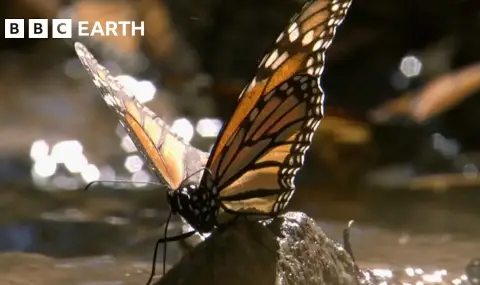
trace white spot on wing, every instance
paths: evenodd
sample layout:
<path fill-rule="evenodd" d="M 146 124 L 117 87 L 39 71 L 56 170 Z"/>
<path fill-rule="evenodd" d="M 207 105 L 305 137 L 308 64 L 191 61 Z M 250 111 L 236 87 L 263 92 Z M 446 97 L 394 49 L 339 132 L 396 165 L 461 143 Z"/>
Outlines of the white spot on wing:
<path fill-rule="evenodd" d="M 267 68 L 277 59 L 278 55 L 278 51 L 276 48 L 269 56 L 265 64 L 266 69 Z"/>
<path fill-rule="evenodd" d="M 295 22 L 291 24 L 288 30 L 289 36 L 290 43 L 291 42 L 293 42 L 297 40 L 300 34 L 299 32 L 299 28 L 297 24 Z"/>
<path fill-rule="evenodd" d="M 276 59 L 276 61 L 272 64 L 271 68 L 275 70 L 276 69 L 285 61 L 288 57 L 289 56 L 287 51 L 285 51 L 281 56 Z"/>
<path fill-rule="evenodd" d="M 323 39 L 319 39 L 314 45 L 313 47 L 313 51 L 316 51 L 321 48 L 324 42 Z"/>
<path fill-rule="evenodd" d="M 312 57 L 310 57 L 307 61 L 307 67 L 311 67 L 312 66 L 314 62 L 314 58 Z"/>
<path fill-rule="evenodd" d="M 280 42 L 282 39 L 284 35 L 283 31 L 278 37 L 276 40 L 276 43 Z"/>
<path fill-rule="evenodd" d="M 305 34 L 302 40 L 302 45 L 306 46 L 307 45 L 311 43 L 314 37 L 314 32 L 315 31 L 311 30 Z"/>

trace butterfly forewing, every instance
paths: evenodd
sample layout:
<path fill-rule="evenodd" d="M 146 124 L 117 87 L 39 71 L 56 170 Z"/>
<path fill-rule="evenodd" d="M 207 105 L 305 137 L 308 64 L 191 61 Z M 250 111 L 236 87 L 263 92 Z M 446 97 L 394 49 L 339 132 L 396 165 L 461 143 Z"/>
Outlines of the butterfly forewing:
<path fill-rule="evenodd" d="M 198 171 L 203 168 L 207 160 L 207 154 L 193 147 L 184 141 L 178 136 L 170 131 L 170 127 L 162 120 L 154 114 L 151 110 L 144 106 L 126 92 L 124 87 L 112 76 L 108 70 L 97 62 L 97 61 L 84 45 L 76 42 L 75 47 L 78 56 L 97 87 L 100 91 L 102 97 L 107 104 L 117 115 L 121 123 L 152 170 L 161 181 L 165 181 L 171 189 L 177 189 L 183 180 L 196 172 L 199 174 L 190 177 L 192 182 L 199 182 L 201 175 Z"/>
<path fill-rule="evenodd" d="M 275 214 L 286 206 L 294 190 L 293 180 L 297 172 L 303 164 L 304 155 L 310 145 L 313 134 L 322 117 L 323 93 L 319 85 L 319 79 L 323 70 L 326 50 L 330 45 L 337 27 L 342 22 L 352 0 L 318 0 L 308 2 L 296 16 L 294 16 L 264 57 L 259 66 L 256 75 L 244 89 L 239 98 L 238 105 L 229 121 L 225 124 L 211 153 L 207 166 L 213 174 L 202 178 L 201 185 L 208 187 L 217 186 L 224 210 L 237 213 L 258 212 L 266 214 Z"/>
<path fill-rule="evenodd" d="M 341 24 L 351 3 L 352 0 L 324 1 L 311 1 L 305 4 L 301 11 L 294 17 L 290 21 L 286 28 L 282 31 L 259 65 L 255 79 L 255 83 L 271 77 L 285 64 L 286 68 L 300 74 L 304 72 L 316 76 L 321 75 L 324 66 L 325 52 L 330 45 L 337 27 Z"/>
<path fill-rule="evenodd" d="M 306 3 L 302 9 L 289 23 L 276 40 L 264 57 L 259 66 L 256 75 L 244 89 L 239 97 L 238 106 L 229 121 L 225 124 L 213 149 L 207 165 L 216 168 L 216 162 L 220 157 L 227 141 L 238 129 L 242 122 L 260 99 L 287 80 L 297 74 L 305 73 L 319 77 L 323 71 L 325 56 L 325 52 L 330 45 L 337 27 L 341 24 L 351 3 L 351 0 L 319 0 Z"/>

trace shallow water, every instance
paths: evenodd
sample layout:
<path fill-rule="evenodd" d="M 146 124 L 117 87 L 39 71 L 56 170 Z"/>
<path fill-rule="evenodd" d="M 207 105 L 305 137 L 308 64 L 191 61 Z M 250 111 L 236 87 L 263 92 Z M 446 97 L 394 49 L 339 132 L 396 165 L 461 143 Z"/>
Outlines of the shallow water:
<path fill-rule="evenodd" d="M 163 190 L 149 191 L 133 191 L 92 188 L 89 192 L 79 191 L 46 192 L 20 186 L 5 185 L 0 192 L 0 210 L 3 214 L 0 219 L 0 250 L 6 253 L 0 255 L 0 284 L 62 284 L 141 284 L 146 281 L 150 268 L 151 255 L 155 241 L 162 233 L 168 210 Z M 475 211 L 474 205 L 467 207 L 459 193 L 427 194 L 409 193 L 408 198 L 400 199 L 403 194 L 391 193 L 347 201 L 323 196 L 312 190 L 298 191 L 290 210 L 302 209 L 317 220 L 329 237 L 341 243 L 341 234 L 349 219 L 357 219 L 351 231 L 351 241 L 355 255 L 361 268 L 368 268 L 379 276 L 391 276 L 399 284 L 458 284 L 465 281 L 465 267 L 470 260 L 480 256 L 479 229 L 480 214 Z M 168 245 L 167 262 L 169 266 L 179 259 L 186 244 L 172 243 Z M 179 221 L 171 223 L 169 235 L 179 232 Z M 381 207 L 389 200 L 389 207 Z"/>

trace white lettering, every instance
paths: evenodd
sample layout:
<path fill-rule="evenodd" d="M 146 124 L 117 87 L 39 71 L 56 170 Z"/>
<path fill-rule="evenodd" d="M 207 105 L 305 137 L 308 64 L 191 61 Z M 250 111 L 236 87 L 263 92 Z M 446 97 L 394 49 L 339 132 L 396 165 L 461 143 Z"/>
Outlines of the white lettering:
<path fill-rule="evenodd" d="M 88 27 L 88 22 L 86 21 L 78 21 L 78 36 L 82 37 L 85 36 L 89 36 Z"/>
<path fill-rule="evenodd" d="M 139 26 L 135 26 L 135 22 L 131 22 L 132 28 L 132 36 L 136 36 L 136 30 L 139 30 L 140 31 L 140 35 L 143 36 L 144 36 L 144 21 L 141 21 Z"/>
<path fill-rule="evenodd" d="M 110 35 L 117 36 L 118 36 L 116 29 L 117 29 L 117 23 L 112 21 L 107 21 L 106 24 L 106 31 L 105 35 L 108 36 L 112 36 Z"/>
<path fill-rule="evenodd" d="M 104 32 L 102 28 L 102 26 L 100 22 L 95 22 L 91 31 L 90 36 L 95 36 L 97 34 L 100 36 L 105 36 Z"/>
<path fill-rule="evenodd" d="M 127 26 L 132 23 L 129 21 L 120 21 L 117 23 L 121 26 L 122 30 L 122 36 L 127 36 Z"/>
<path fill-rule="evenodd" d="M 144 21 L 137 22 L 133 21 L 104 21 L 106 22 L 94 21 L 90 22 L 86 21 L 78 21 L 77 23 L 78 37 L 91 36 L 102 36 L 100 37 L 109 36 L 136 36 L 139 34 L 144 37 L 145 31 Z M 63 25 L 61 28 L 64 29 Z"/>

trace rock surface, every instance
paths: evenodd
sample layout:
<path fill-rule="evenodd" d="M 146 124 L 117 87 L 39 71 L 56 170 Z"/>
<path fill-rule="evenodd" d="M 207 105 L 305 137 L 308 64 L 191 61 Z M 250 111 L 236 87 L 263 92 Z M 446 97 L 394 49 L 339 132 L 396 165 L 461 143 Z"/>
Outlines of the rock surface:
<path fill-rule="evenodd" d="M 204 242 L 200 244 L 187 254 L 162 278 L 154 284 L 158 285 L 181 284 L 190 284 L 201 285 L 205 284 L 256 285 L 278 284 L 282 285 L 357 284 L 356 273 L 353 261 L 348 253 L 338 244 L 327 237 L 313 219 L 300 212 L 290 212 L 268 221 L 263 225 L 256 222 L 239 219 L 221 230 L 217 230 Z"/>

